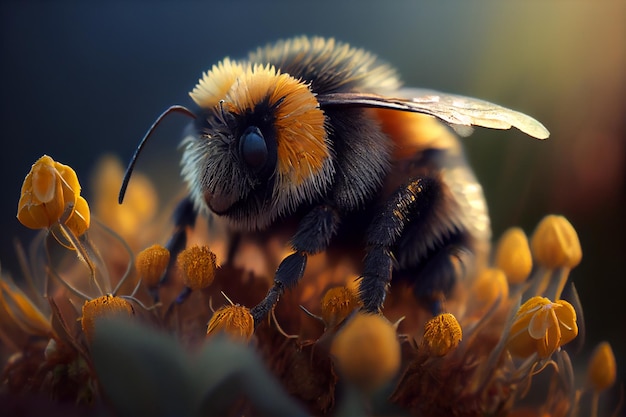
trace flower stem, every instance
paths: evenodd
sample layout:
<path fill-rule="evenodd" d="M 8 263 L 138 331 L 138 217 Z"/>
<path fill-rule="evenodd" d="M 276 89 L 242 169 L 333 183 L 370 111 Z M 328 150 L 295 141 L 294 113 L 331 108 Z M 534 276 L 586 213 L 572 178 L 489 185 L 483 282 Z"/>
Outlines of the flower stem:
<path fill-rule="evenodd" d="M 90 273 L 90 279 L 98 289 L 99 294 L 107 294 L 101 287 L 96 277 L 96 270 L 95 266 L 89 256 L 87 251 L 78 238 L 66 225 L 60 222 L 59 226 L 65 237 L 76 250 L 78 259 L 85 263 L 89 269 Z"/>

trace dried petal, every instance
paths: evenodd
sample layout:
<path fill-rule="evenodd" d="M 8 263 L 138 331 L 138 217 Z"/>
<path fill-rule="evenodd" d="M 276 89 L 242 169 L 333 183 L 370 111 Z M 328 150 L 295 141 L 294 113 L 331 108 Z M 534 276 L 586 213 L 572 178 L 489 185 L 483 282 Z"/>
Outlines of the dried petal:
<path fill-rule="evenodd" d="M 53 334 L 50 321 L 36 306 L 15 284 L 7 282 L 3 279 L 0 279 L 0 313 L 4 310 L 4 314 L 0 314 L 0 320 L 3 324 L 7 325 L 6 321 L 11 321 L 29 335 L 33 335 L 46 337 Z"/>

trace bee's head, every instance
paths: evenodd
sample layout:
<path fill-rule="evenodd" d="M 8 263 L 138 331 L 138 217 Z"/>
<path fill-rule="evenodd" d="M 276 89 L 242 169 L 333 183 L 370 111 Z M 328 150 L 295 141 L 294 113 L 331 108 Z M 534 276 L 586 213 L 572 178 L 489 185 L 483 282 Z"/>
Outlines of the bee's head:
<path fill-rule="evenodd" d="M 291 212 L 301 205 L 320 197 L 328 189 L 333 177 L 332 150 L 327 134 L 325 117 L 308 85 L 286 74 L 279 73 L 274 67 L 235 62 L 225 59 L 204 75 L 190 95 L 203 110 L 196 120 L 194 131 L 183 140 L 182 171 L 196 206 L 230 218 L 235 223 L 246 228 L 263 228 L 281 214 Z"/>

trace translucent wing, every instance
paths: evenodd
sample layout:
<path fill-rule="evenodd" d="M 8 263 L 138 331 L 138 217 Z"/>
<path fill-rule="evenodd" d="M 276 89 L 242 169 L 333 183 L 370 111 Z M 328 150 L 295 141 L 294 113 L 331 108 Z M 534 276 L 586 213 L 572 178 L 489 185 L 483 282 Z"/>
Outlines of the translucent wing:
<path fill-rule="evenodd" d="M 507 129 L 514 127 L 531 136 L 542 140 L 549 136 L 549 131 L 537 120 L 523 113 L 503 107 L 487 101 L 469 97 L 442 93 L 430 90 L 410 88 L 406 88 L 398 91 L 397 97 L 388 97 L 374 94 L 360 93 L 335 93 L 317 96 L 320 107 L 331 106 L 356 106 L 380 108 L 421 113 L 433 116 L 453 125 L 472 126 L 478 126 L 496 129 Z"/>

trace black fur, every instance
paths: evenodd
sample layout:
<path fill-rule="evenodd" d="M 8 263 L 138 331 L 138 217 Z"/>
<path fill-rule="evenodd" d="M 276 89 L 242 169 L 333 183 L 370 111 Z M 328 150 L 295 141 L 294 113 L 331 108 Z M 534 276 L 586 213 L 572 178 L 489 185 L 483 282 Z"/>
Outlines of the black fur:
<path fill-rule="evenodd" d="M 294 250 L 304 252 L 310 254 L 314 254 L 325 250 L 328 246 L 332 238 L 336 235 L 340 220 L 339 214 L 337 210 L 327 205 L 321 205 L 316 207 L 303 217 L 299 225 L 298 229 L 291 242 Z"/>

